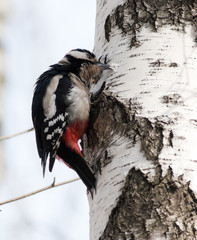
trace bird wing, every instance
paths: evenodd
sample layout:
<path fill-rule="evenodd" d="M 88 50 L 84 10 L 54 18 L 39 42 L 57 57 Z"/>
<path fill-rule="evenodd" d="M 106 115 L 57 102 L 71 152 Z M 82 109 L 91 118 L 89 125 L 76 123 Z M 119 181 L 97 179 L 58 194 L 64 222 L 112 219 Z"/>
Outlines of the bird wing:
<path fill-rule="evenodd" d="M 43 168 L 43 174 L 45 173 L 46 163 L 49 155 L 49 170 L 52 171 L 56 155 L 57 149 L 59 148 L 62 136 L 67 126 L 68 118 L 68 112 L 67 110 L 70 104 L 66 97 L 71 87 L 71 81 L 67 74 L 63 75 L 64 74 L 58 75 L 52 70 L 48 70 L 47 72 L 43 73 L 37 81 L 32 104 L 32 115 L 33 123 L 35 128 L 36 136 L 37 147 Z"/>

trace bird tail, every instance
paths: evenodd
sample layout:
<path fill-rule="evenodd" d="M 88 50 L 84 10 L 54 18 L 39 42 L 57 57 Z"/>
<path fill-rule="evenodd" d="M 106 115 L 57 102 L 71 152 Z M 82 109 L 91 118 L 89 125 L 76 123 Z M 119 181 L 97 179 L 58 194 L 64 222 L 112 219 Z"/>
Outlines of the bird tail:
<path fill-rule="evenodd" d="M 91 189 L 95 189 L 96 187 L 96 179 L 93 172 L 91 168 L 82 156 L 74 152 L 68 148 L 67 147 L 66 149 L 64 144 L 62 147 L 60 143 L 60 147 L 58 150 L 57 155 L 67 164 L 76 171 L 79 176 L 83 182 L 86 186 L 89 191 L 91 191 Z"/>

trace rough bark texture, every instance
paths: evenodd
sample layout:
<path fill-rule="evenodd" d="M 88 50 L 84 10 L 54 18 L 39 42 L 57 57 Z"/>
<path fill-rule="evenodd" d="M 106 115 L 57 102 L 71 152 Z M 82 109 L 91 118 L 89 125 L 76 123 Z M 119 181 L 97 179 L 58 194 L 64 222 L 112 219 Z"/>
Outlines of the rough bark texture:
<path fill-rule="evenodd" d="M 126 136 L 134 145 L 138 139 L 141 144 L 141 150 L 149 160 L 154 162 L 156 171 L 155 178 L 151 181 L 138 169 L 132 168 L 129 172 L 125 181 L 125 184 L 116 206 L 112 211 L 109 217 L 109 221 L 103 234 L 99 239 L 101 240 L 150 239 L 176 239 L 193 240 L 197 235 L 197 200 L 192 190 L 190 189 L 189 184 L 182 181 L 182 176 L 175 180 L 173 176 L 172 169 L 169 167 L 167 174 L 162 177 L 162 169 L 158 162 L 158 157 L 163 145 L 163 123 L 158 121 L 152 124 L 147 118 L 135 118 L 136 104 L 131 103 L 129 108 L 124 106 L 113 97 L 103 93 L 98 102 L 93 105 L 90 125 L 87 134 L 89 142 L 88 149 L 86 156 L 90 159 L 94 159 L 93 168 L 102 174 L 102 169 L 114 159 L 107 150 L 114 133 Z M 173 133 L 169 131 L 169 145 L 173 148 Z M 107 118 L 107 122 L 102 120 Z"/>
<path fill-rule="evenodd" d="M 120 102 L 114 93 L 110 92 L 110 83 L 107 89 L 99 97 L 98 101 L 93 104 L 91 112 L 91 119 L 87 133 L 86 145 L 84 145 L 85 156 L 90 162 L 96 172 L 102 173 L 102 169 L 113 161 L 113 153 L 108 150 L 109 145 L 113 144 L 113 137 L 116 135 L 125 137 L 130 140 L 131 145 L 135 146 L 136 142 L 140 142 L 140 148 L 146 159 L 155 165 L 155 174 L 154 178 L 150 180 L 141 170 L 134 167 L 128 173 L 116 205 L 111 212 L 108 223 L 102 235 L 99 240 L 148 239 L 165 239 L 192 240 L 197 238 L 197 200 L 194 193 L 190 187 L 190 183 L 183 180 L 184 176 L 180 175 L 177 180 L 174 176 L 172 168 L 168 167 L 167 173 L 163 174 L 162 166 L 159 161 L 159 156 L 164 146 L 174 147 L 174 138 L 176 134 L 168 126 L 175 123 L 170 120 L 166 121 L 139 116 L 142 108 L 141 104 L 134 98 L 126 99 L 124 103 Z M 129 0 L 118 6 L 106 17 L 104 25 L 105 39 L 110 45 L 110 41 L 114 36 L 114 29 L 120 29 L 122 37 L 129 36 L 130 41 L 129 45 L 130 49 L 140 47 L 141 44 L 137 36 L 137 32 L 145 25 L 155 32 L 159 29 L 168 25 L 173 26 L 174 31 L 184 32 L 186 23 L 192 25 L 193 31 L 193 41 L 197 41 L 197 37 L 196 33 L 197 27 L 197 1 L 175 0 L 171 1 L 161 0 L 157 1 L 149 0 Z M 181 95 L 177 93 L 170 93 L 162 96 L 161 102 L 165 105 L 172 106 L 184 106 L 184 101 Z M 161 58 L 150 63 L 158 70 L 161 68 L 170 68 L 174 69 L 178 66 L 176 62 L 164 63 Z M 164 130 L 167 136 L 164 143 Z M 192 123 L 196 125 L 195 118 Z"/>
<path fill-rule="evenodd" d="M 117 239 L 121 240 L 128 239 L 134 240 L 135 239 L 151 239 L 151 237 L 155 237 L 157 239 L 183 239 L 192 240 L 197 233 L 197 230 L 194 222 L 197 220 L 196 216 L 197 210 L 197 200 L 193 193 L 189 187 L 189 184 L 184 184 L 181 178 L 175 181 L 174 181 L 172 172 L 170 168 L 166 176 L 163 177 L 160 175 L 161 171 L 160 166 L 158 166 L 158 171 L 154 182 L 149 182 L 146 177 L 142 174 L 140 170 L 131 169 L 126 179 L 124 189 L 116 206 L 109 217 L 109 222 L 103 234 L 100 238 L 100 240 L 111 240 Z"/>
<path fill-rule="evenodd" d="M 197 29 L 197 14 L 196 10 L 197 6 L 197 1 L 193 0 L 188 1 L 186 0 L 174 0 L 170 1 L 160 0 L 143 0 L 145 1 L 137 0 L 127 0 L 123 5 L 119 5 L 110 15 L 108 15 L 105 21 L 105 36 L 107 41 L 110 42 L 110 36 L 113 31 L 113 27 L 118 27 L 122 32 L 122 34 L 131 34 L 131 47 L 136 46 L 139 44 L 138 40 L 136 36 L 136 32 L 140 31 L 141 27 L 145 24 L 149 26 L 153 31 L 157 31 L 157 29 L 166 25 L 173 25 L 177 31 L 184 31 L 185 23 L 192 23 L 195 33 Z M 197 41 L 197 34 L 194 35 L 194 40 Z"/>
<path fill-rule="evenodd" d="M 141 142 L 141 150 L 145 155 L 147 159 L 152 161 L 157 165 L 158 156 L 162 148 L 163 144 L 163 123 L 158 120 L 152 123 L 149 119 L 135 116 L 135 111 L 140 110 L 140 106 L 135 102 L 130 99 L 129 103 L 129 107 L 127 107 L 120 102 L 108 92 L 104 92 L 97 101 L 97 102 L 92 105 L 90 121 L 89 126 L 87 133 L 88 139 L 88 147 L 85 154 L 90 159 L 95 160 L 91 163 L 96 171 L 98 170 L 101 171 L 102 167 L 105 167 L 112 159 L 108 153 L 107 149 L 111 143 L 111 141 L 114 135 L 118 135 L 127 137 L 131 141 L 132 145 L 136 143 L 137 139 Z M 169 139 L 169 144 L 172 144 L 172 136 Z M 104 119 L 108 119 L 105 122 Z"/>

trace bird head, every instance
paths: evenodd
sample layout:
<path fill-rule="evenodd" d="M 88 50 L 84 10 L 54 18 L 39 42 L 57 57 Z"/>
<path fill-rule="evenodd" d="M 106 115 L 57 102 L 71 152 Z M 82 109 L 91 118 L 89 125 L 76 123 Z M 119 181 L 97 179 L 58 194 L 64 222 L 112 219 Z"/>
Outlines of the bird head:
<path fill-rule="evenodd" d="M 74 49 L 67 53 L 64 57 L 59 63 L 62 64 L 69 66 L 69 70 L 73 73 L 80 77 L 80 79 L 84 82 L 87 87 L 90 87 L 92 83 L 97 83 L 101 76 L 103 71 L 109 69 L 111 69 L 109 64 L 105 64 L 100 62 L 93 53 L 87 50 L 83 49 Z"/>

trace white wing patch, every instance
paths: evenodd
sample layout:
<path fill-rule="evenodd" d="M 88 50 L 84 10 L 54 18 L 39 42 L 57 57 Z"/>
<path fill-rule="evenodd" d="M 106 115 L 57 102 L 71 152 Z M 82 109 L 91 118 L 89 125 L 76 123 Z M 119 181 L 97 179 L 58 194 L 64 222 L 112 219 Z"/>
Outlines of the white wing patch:
<path fill-rule="evenodd" d="M 48 118 L 52 118 L 55 115 L 56 111 L 56 106 L 55 102 L 56 98 L 56 95 L 54 94 L 57 89 L 59 82 L 60 79 L 63 78 L 63 75 L 56 75 L 51 79 L 50 83 L 47 88 L 46 91 L 45 95 L 43 99 L 43 103 L 42 103 L 44 111 L 44 115 Z"/>
<path fill-rule="evenodd" d="M 58 115 L 57 117 L 53 119 L 48 122 L 48 126 L 50 127 L 54 125 L 59 121 L 63 121 L 61 122 L 65 121 L 65 118 L 68 114 L 69 113 L 65 113 L 65 116 L 62 114 Z"/>

